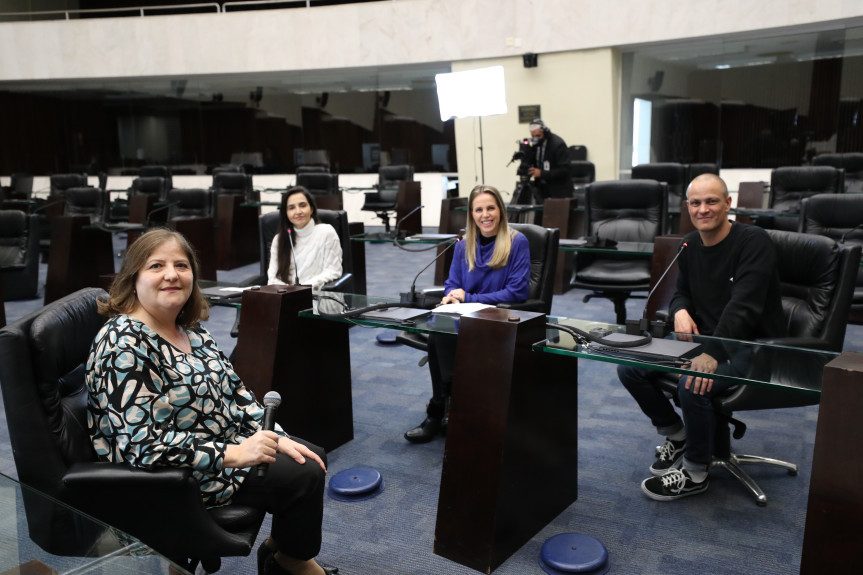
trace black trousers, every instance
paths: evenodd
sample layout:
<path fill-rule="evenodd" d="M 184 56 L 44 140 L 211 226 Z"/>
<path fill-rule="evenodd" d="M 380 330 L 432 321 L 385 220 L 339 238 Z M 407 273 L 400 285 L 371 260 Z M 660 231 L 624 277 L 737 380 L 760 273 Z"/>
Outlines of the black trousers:
<path fill-rule="evenodd" d="M 444 418 L 446 401 L 450 397 L 451 391 L 457 342 L 457 335 L 431 333 L 429 337 L 428 354 L 429 359 L 428 363 L 431 377 L 433 394 L 427 409 L 427 414 L 430 418 L 437 419 Z"/>
<path fill-rule="evenodd" d="M 316 557 L 320 551 L 322 536 L 323 503 L 326 475 L 317 462 L 307 458 L 305 464 L 300 464 L 288 456 L 277 452 L 276 462 L 269 464 L 267 474 L 260 479 L 254 466 L 232 498 L 232 502 L 263 509 L 272 514 L 272 528 L 271 535 L 281 553 L 296 559 L 307 560 Z M 307 446 L 321 457 L 322 461 L 327 462 L 325 451 L 317 446 L 294 437 L 292 439 Z"/>

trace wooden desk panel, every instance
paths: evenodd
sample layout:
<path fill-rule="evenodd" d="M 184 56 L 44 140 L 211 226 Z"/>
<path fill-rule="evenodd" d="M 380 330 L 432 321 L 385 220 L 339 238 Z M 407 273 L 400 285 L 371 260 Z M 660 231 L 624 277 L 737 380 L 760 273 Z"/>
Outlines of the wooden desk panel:
<path fill-rule="evenodd" d="M 195 250 L 200 264 L 200 279 L 217 281 L 217 258 L 215 229 L 212 217 L 195 217 L 193 218 L 180 218 L 169 220 L 168 225 L 186 238 Z"/>
<path fill-rule="evenodd" d="M 408 216 L 411 211 L 421 206 L 421 183 L 417 181 L 411 181 L 409 182 L 401 181 L 398 186 L 396 220 L 399 230 L 403 230 L 410 234 L 415 234 L 422 233 L 422 210 L 418 209 Z"/>
<path fill-rule="evenodd" d="M 239 329 L 233 364 L 236 371 L 260 401 L 270 389 L 279 392 L 283 399 L 277 414 L 277 421 L 287 432 L 316 444 L 329 451 L 353 439 L 351 376 L 348 324 L 298 317 L 299 311 L 313 307 L 310 288 L 290 286 L 264 286 L 259 289 L 244 291 Z"/>
<path fill-rule="evenodd" d="M 857 574 L 860 569 L 860 551 L 863 547 L 863 459 L 859 449 L 863 436 L 863 353 L 846 352 L 825 366 L 816 433 L 800 571 L 801 575 L 842 574 Z"/>
<path fill-rule="evenodd" d="M 246 201 L 241 195 L 229 194 L 220 194 L 216 197 L 217 205 L 217 269 L 228 270 L 259 261 L 260 257 L 258 226 L 259 207 L 245 206 L 240 205 Z"/>
<path fill-rule="evenodd" d="M 438 233 L 449 233 L 458 234 L 460 230 L 466 228 L 467 216 L 467 211 L 456 211 L 456 207 L 466 207 L 468 203 L 468 198 L 464 197 L 448 198 L 442 200 Z M 434 285 L 438 286 L 442 286 L 447 278 L 451 266 L 453 249 L 435 263 L 435 268 Z M 438 256 L 447 246 L 439 246 L 435 252 Z"/>
<path fill-rule="evenodd" d="M 548 228 L 559 228 L 561 239 L 575 239 L 584 235 L 584 213 L 576 212 L 577 200 L 572 198 L 547 198 L 544 203 L 542 226 Z M 559 252 L 553 290 L 553 294 L 562 294 L 569 290 L 573 269 L 574 257 L 572 253 Z"/>
<path fill-rule="evenodd" d="M 461 318 L 459 331 L 452 396 L 438 506 L 434 550 L 437 554 L 484 573 L 490 573 L 577 499 L 577 370 L 570 357 L 531 352 L 532 343 L 546 338 L 545 315 L 491 308 Z"/>
<path fill-rule="evenodd" d="M 111 233 L 96 229 L 84 229 L 91 224 L 88 216 L 60 216 L 53 219 L 51 227 L 51 243 L 45 289 L 44 303 L 46 304 L 85 287 L 97 287 L 101 285 L 100 276 L 114 273 L 113 241 Z"/>

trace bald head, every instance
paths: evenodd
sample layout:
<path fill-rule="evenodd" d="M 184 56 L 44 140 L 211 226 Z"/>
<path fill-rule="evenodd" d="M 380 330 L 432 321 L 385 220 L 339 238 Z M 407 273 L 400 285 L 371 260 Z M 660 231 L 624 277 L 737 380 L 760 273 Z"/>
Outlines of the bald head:
<path fill-rule="evenodd" d="M 705 173 L 698 176 L 692 180 L 687 189 L 686 194 L 687 200 L 689 197 L 690 191 L 695 188 L 720 192 L 724 198 L 728 198 L 729 195 L 726 183 L 717 175 L 709 173 Z"/>

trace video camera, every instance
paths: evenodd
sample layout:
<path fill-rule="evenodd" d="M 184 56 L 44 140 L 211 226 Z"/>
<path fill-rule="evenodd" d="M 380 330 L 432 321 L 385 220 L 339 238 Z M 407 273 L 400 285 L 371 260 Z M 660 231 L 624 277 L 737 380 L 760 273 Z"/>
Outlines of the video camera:
<path fill-rule="evenodd" d="M 530 181 L 529 169 L 536 166 L 536 147 L 532 144 L 530 139 L 516 140 L 519 148 L 513 155 L 508 165 L 516 161 L 520 161 L 517 171 L 520 181 L 525 182 Z"/>

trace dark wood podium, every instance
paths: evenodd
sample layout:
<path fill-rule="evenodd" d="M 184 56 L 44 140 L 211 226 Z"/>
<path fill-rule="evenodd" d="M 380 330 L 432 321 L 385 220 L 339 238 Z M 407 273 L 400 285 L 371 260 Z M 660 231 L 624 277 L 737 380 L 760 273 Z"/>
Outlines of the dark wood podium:
<path fill-rule="evenodd" d="M 233 194 L 218 194 L 215 199 L 217 203 L 217 269 L 228 270 L 259 261 L 260 257 L 258 226 L 259 207 L 244 205 L 245 201 L 244 196 Z"/>
<path fill-rule="evenodd" d="M 546 319 L 543 314 L 489 308 L 460 318 L 460 322 L 451 405 L 438 506 L 434 553 L 484 573 L 490 573 L 577 499 L 577 368 L 571 358 L 532 351 L 532 344 L 546 338 Z"/>
<path fill-rule="evenodd" d="M 544 200 L 542 227 L 560 229 L 560 239 L 575 239 L 584 235 L 584 213 L 577 213 L 577 200 L 573 198 L 548 198 Z M 568 291 L 573 272 L 573 254 L 569 252 L 559 251 L 554 286 L 554 294 L 562 294 Z"/>
<path fill-rule="evenodd" d="M 289 286 L 266 286 L 243 292 L 241 320 L 233 364 L 236 371 L 259 400 L 270 390 L 280 392 L 282 403 L 277 413 L 277 421 L 289 434 L 298 436 L 330 451 L 352 439 L 353 433 L 350 358 L 348 324 L 298 317 L 299 311 L 313 307 L 310 288 Z"/>
<path fill-rule="evenodd" d="M 447 233 L 458 234 L 461 230 L 466 228 L 467 216 L 467 211 L 459 211 L 455 208 L 462 207 L 466 208 L 468 204 L 468 198 L 464 197 L 446 198 L 441 201 L 441 208 L 438 233 Z M 454 249 L 451 249 L 446 255 L 438 260 L 435 265 L 435 271 L 434 284 L 438 286 L 442 286 L 446 280 L 451 266 Z M 447 246 L 438 246 L 436 253 L 439 255 L 443 251 L 447 249 Z"/>
<path fill-rule="evenodd" d="M 46 304 L 85 287 L 96 287 L 101 285 L 100 276 L 114 273 L 113 241 L 111 233 L 90 227 L 90 218 L 86 216 L 58 216 L 51 221 L 51 239 L 44 300 Z"/>

